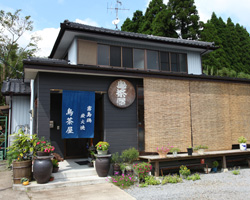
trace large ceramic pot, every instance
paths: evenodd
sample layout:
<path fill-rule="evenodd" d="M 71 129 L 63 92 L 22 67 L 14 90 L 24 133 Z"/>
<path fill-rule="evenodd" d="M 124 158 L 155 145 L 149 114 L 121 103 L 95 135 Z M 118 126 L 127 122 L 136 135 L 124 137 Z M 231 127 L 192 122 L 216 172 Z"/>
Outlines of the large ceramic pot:
<path fill-rule="evenodd" d="M 111 154 L 105 155 L 99 155 L 95 154 L 96 158 L 95 165 L 96 171 L 99 177 L 106 177 L 108 174 L 110 167 L 110 162 Z"/>
<path fill-rule="evenodd" d="M 41 151 L 37 151 L 37 156 L 49 156 L 51 154 L 46 152 Z"/>
<path fill-rule="evenodd" d="M 37 183 L 41 184 L 49 182 L 50 177 L 53 169 L 53 165 L 51 160 L 52 156 L 37 156 L 34 162 L 33 169 L 33 173 L 35 180 L 36 178 Z"/>

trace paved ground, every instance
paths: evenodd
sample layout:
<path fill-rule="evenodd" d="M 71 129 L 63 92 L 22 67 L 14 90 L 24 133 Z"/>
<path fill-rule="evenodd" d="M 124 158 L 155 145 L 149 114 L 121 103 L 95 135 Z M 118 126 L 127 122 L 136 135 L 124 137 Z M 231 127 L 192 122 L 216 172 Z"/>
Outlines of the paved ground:
<path fill-rule="evenodd" d="M 136 200 L 124 191 L 110 183 L 99 184 L 93 185 L 88 185 L 73 187 L 57 188 L 57 189 L 42 191 L 32 192 L 12 191 L 12 172 L 6 169 L 6 166 L 0 161 L 0 199 L 7 200 L 46 200 L 75 200 L 81 199 L 88 200 L 98 199 L 105 200 Z"/>

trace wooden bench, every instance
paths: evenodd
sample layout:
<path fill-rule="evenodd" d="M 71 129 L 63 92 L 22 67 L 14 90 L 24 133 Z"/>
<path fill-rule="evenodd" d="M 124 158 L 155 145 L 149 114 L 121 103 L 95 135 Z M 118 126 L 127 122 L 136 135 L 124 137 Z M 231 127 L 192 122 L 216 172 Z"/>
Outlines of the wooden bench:
<path fill-rule="evenodd" d="M 204 164 L 198 163 L 194 163 L 196 164 L 185 164 L 185 166 L 189 168 L 199 166 L 205 166 L 206 168 L 206 173 L 208 173 L 208 166 L 205 162 Z M 162 167 L 160 169 L 162 177 L 163 175 L 163 171 L 166 170 L 172 169 L 176 169 L 181 168 L 179 167 L 183 165 L 174 165 L 176 166 L 172 166 Z"/>

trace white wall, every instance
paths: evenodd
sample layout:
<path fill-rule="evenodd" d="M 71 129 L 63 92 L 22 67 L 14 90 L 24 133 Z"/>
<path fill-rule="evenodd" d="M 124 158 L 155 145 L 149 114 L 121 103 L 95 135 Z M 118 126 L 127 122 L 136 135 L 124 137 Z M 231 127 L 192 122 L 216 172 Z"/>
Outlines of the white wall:
<path fill-rule="evenodd" d="M 12 134 L 16 131 L 18 131 L 18 125 L 26 125 L 26 123 L 29 127 L 30 123 L 30 116 L 29 112 L 30 108 L 30 97 L 28 96 L 13 96 L 12 99 L 12 108 L 11 106 L 12 111 L 12 115 L 11 130 L 11 134 Z"/>
<path fill-rule="evenodd" d="M 201 58 L 201 57 L 200 53 L 196 52 L 188 52 L 187 56 L 188 62 L 188 74 L 190 74 L 201 75 L 202 73 Z"/>
<path fill-rule="evenodd" d="M 75 38 L 71 44 L 71 45 L 68 52 L 68 60 L 70 60 L 70 64 L 72 64 L 76 65 L 77 63 L 77 39 Z"/>

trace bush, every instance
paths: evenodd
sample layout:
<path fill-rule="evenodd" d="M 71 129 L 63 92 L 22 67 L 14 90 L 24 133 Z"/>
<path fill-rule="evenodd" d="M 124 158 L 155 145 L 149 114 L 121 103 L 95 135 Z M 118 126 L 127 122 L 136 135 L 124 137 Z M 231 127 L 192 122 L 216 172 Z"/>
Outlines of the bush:
<path fill-rule="evenodd" d="M 152 169 L 152 165 L 150 163 L 143 162 L 133 165 L 134 169 L 134 170 L 137 174 L 140 181 L 145 178 Z"/>
<path fill-rule="evenodd" d="M 139 185 L 139 187 L 147 187 L 149 185 L 158 185 L 162 183 L 153 176 L 146 176 L 145 179 L 145 183 Z"/>
<path fill-rule="evenodd" d="M 128 148 L 130 149 L 125 150 L 122 152 L 121 157 L 125 163 L 126 162 L 132 164 L 133 162 L 134 161 L 138 159 L 139 155 L 138 149 L 137 151 L 134 147 L 132 148 Z"/>
<path fill-rule="evenodd" d="M 113 154 L 112 153 L 111 162 L 111 163 L 116 164 L 120 163 L 121 162 L 121 158 L 118 152 L 117 152 Z"/>
<path fill-rule="evenodd" d="M 180 168 L 179 172 L 180 174 L 181 175 L 185 177 L 189 176 L 191 174 L 190 169 L 189 169 L 185 166 L 182 165 Z"/>
<path fill-rule="evenodd" d="M 106 180 L 108 180 L 115 185 L 121 188 L 127 188 L 133 185 L 135 185 L 133 184 L 137 181 L 136 178 L 132 175 L 126 175 L 126 177 L 123 173 L 121 176 L 113 176 L 109 179 Z"/>
<path fill-rule="evenodd" d="M 172 175 L 168 175 L 164 177 L 161 184 L 163 185 L 167 183 L 178 183 L 183 181 L 181 177 L 176 174 Z"/>
<path fill-rule="evenodd" d="M 192 181 L 200 180 L 200 175 L 197 173 L 196 173 L 192 175 L 187 177 L 186 180 L 194 180 Z"/>

